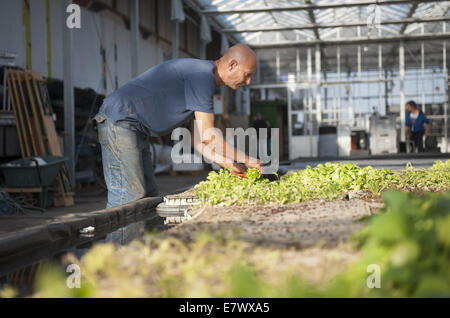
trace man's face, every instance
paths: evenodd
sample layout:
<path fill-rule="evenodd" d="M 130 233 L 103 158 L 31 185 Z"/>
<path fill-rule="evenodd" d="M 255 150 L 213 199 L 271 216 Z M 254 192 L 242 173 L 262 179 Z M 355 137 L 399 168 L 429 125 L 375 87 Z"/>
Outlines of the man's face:
<path fill-rule="evenodd" d="M 256 68 L 256 62 L 252 61 L 246 61 L 242 63 L 239 63 L 235 60 L 231 60 L 227 66 L 226 73 L 226 77 L 224 80 L 225 84 L 235 90 L 246 85 L 250 85 L 251 81 L 251 77 L 254 75 Z"/>
<path fill-rule="evenodd" d="M 410 113 L 414 110 L 413 109 L 410 104 L 407 104 L 406 107 L 408 112 Z"/>

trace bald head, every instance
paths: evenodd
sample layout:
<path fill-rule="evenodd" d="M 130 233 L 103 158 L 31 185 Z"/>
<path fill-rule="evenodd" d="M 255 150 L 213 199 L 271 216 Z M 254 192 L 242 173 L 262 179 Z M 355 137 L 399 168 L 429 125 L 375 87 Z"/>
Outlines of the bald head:
<path fill-rule="evenodd" d="M 223 57 L 226 61 L 230 61 L 234 59 L 240 63 L 249 63 L 257 65 L 256 64 L 256 55 L 254 51 L 250 48 L 247 46 L 243 44 L 237 44 L 228 49 L 225 53 Z"/>
<path fill-rule="evenodd" d="M 228 49 L 223 56 L 216 63 L 219 76 L 223 83 L 235 90 L 243 86 L 251 84 L 251 78 L 256 70 L 257 59 L 254 50 L 243 44 L 237 44 Z"/>

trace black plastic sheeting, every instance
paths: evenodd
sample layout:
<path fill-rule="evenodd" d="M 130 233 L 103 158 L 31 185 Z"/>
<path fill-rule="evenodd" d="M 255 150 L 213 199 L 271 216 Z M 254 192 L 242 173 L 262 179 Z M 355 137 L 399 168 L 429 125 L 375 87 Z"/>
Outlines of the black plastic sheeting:
<path fill-rule="evenodd" d="M 158 217 L 155 211 L 156 206 L 164 200 L 161 196 L 154 198 L 146 198 L 121 206 L 103 210 L 76 214 L 76 216 L 43 225 L 31 227 L 0 236 L 0 276 L 3 276 L 15 270 L 32 264 L 44 259 L 49 258 L 72 247 L 90 242 L 95 241 L 116 230 L 129 224 L 151 218 Z M 86 237 L 80 234 L 80 230 L 91 225 L 96 229 L 92 237 Z"/>

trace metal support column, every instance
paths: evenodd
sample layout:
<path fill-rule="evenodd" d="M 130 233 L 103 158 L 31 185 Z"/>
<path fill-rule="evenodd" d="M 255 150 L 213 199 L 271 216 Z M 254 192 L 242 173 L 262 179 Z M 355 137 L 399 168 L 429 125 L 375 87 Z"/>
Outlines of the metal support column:
<path fill-rule="evenodd" d="M 138 77 L 139 57 L 139 0 L 131 0 L 130 3 L 130 18 L 131 40 L 131 73 L 132 77 Z"/>
<path fill-rule="evenodd" d="M 381 44 L 379 44 L 378 47 L 378 79 L 381 81 L 383 76 L 382 54 L 382 49 L 383 49 Z M 378 107 L 378 113 L 381 114 L 385 114 L 386 112 L 385 107 L 382 107 L 382 91 L 381 87 L 382 83 L 380 82 L 378 84 L 378 98 L 379 102 Z M 381 29 L 379 26 L 378 31 L 378 36 L 381 37 Z"/>
<path fill-rule="evenodd" d="M 361 79 L 361 45 L 358 45 L 357 50 L 357 65 L 358 79 Z M 361 36 L 361 29 L 358 25 L 357 30 L 357 35 L 359 39 Z"/>
<path fill-rule="evenodd" d="M 425 55 L 424 43 L 422 40 L 421 45 L 421 72 L 422 90 L 421 95 L 422 111 L 425 112 L 425 59 L 424 55 Z M 422 22 L 421 29 L 423 35 L 424 32 L 424 25 Z"/>
<path fill-rule="evenodd" d="M 311 82 L 312 82 L 312 55 L 311 48 L 308 48 L 307 51 L 307 73 L 308 81 Z"/>
<path fill-rule="evenodd" d="M 287 93 L 287 109 L 288 129 L 288 141 L 289 139 L 288 146 L 289 152 L 288 156 L 290 160 L 291 159 L 291 155 L 290 153 L 292 152 L 291 145 L 291 140 L 293 136 L 292 121 L 292 94 L 294 94 L 294 92 L 290 87 L 286 87 L 288 88 L 285 88 Z"/>
<path fill-rule="evenodd" d="M 63 87 L 64 109 L 64 128 L 65 132 L 64 141 L 64 154 L 69 160 L 67 166 L 68 173 L 72 187 L 75 187 L 75 121 L 74 106 L 73 61 L 72 57 L 73 47 L 73 30 L 66 25 L 66 19 L 63 19 L 63 26 L 62 24 L 63 32 L 63 57 L 64 55 L 63 64 Z M 69 6 L 73 2 L 70 0 L 65 0 L 65 7 Z"/>
<path fill-rule="evenodd" d="M 300 74 L 301 68 L 300 70 L 301 65 L 300 58 L 300 52 L 298 48 L 296 50 L 296 81 L 299 82 L 300 82 Z"/>
<path fill-rule="evenodd" d="M 321 56 L 320 47 L 318 44 L 315 49 L 315 62 L 316 82 L 316 105 L 317 121 L 319 126 L 322 120 L 321 98 Z"/>
<path fill-rule="evenodd" d="M 257 56 L 257 60 L 256 77 L 256 82 L 259 84 L 261 84 L 261 73 L 260 68 L 261 70 L 260 65 L 260 58 L 258 54 Z"/>
<path fill-rule="evenodd" d="M 308 108 L 307 106 L 308 112 L 307 110 L 308 118 L 308 123 L 305 121 L 305 127 L 307 127 L 306 124 L 308 124 L 310 141 L 309 143 L 310 145 L 310 154 L 312 157 L 312 138 L 313 118 L 312 114 L 313 108 L 312 93 L 312 89 L 310 88 L 308 92 Z M 307 72 L 308 82 L 311 83 L 312 81 L 312 55 L 311 48 L 308 47 L 307 52 Z"/>
<path fill-rule="evenodd" d="M 280 82 L 280 54 L 278 48 L 276 51 L 276 81 L 277 83 Z M 278 31 L 276 34 L 276 40 L 279 41 L 280 39 L 280 34 Z"/>
<path fill-rule="evenodd" d="M 361 58 L 361 45 L 358 45 L 357 50 L 357 74 L 358 80 L 361 80 L 361 63 L 362 65 Z M 358 96 L 359 102 L 361 96 L 360 91 L 361 85 L 359 84 L 357 84 L 358 90 Z M 353 109 L 355 118 L 358 118 L 358 111 L 360 108 L 361 107 L 357 107 L 356 111 L 352 108 Z M 357 35 L 359 39 L 361 36 L 361 29 L 358 25 L 357 30 Z M 358 121 L 356 121 L 356 125 L 358 125 Z"/>
<path fill-rule="evenodd" d="M 445 86 L 444 90 L 446 97 L 445 95 L 444 112 L 444 139 L 443 152 L 446 153 L 448 152 L 448 72 L 446 58 L 446 42 L 444 39 L 443 44 L 443 73 L 445 81 Z M 443 26 L 443 32 L 446 32 L 446 24 L 444 21 Z"/>
<path fill-rule="evenodd" d="M 47 58 L 47 76 L 48 78 L 52 78 L 52 56 L 51 35 L 51 26 L 50 5 L 50 0 L 46 0 L 46 30 Z"/>
<path fill-rule="evenodd" d="M 337 46 L 336 53 L 337 57 L 337 75 L 338 81 L 341 81 L 341 53 L 340 46 Z M 336 118 L 338 121 L 339 122 L 341 115 L 342 108 L 341 99 L 341 94 L 342 90 L 341 86 L 338 86 L 337 108 L 338 110 L 338 117 Z M 337 38 L 340 39 L 340 29 L 339 29 L 337 34 Z"/>
<path fill-rule="evenodd" d="M 348 84 L 349 88 L 350 88 L 348 94 L 348 104 L 349 112 L 350 126 L 353 127 L 354 127 L 355 122 L 355 118 L 353 100 L 353 89 L 352 85 Z"/>
<path fill-rule="evenodd" d="M 300 76 L 301 66 L 300 51 L 298 47 L 296 50 L 296 82 L 300 82 Z M 299 39 L 299 35 L 297 33 L 296 38 L 297 36 L 297 40 Z"/>
<path fill-rule="evenodd" d="M 178 58 L 179 50 L 179 21 L 177 20 L 173 20 L 172 23 L 172 59 L 174 59 Z"/>
<path fill-rule="evenodd" d="M 250 115 L 251 110 L 251 106 L 250 89 L 249 88 L 246 88 L 246 92 L 245 96 L 246 100 L 246 113 L 249 117 Z"/>
<path fill-rule="evenodd" d="M 276 50 L 276 82 L 280 82 L 280 57 L 279 50 Z"/>
<path fill-rule="evenodd" d="M 30 0 L 23 0 L 23 8 L 22 17 L 24 29 L 25 41 L 25 46 L 26 68 L 30 70 L 32 69 L 32 36 L 31 23 Z M 65 18 L 64 20 L 63 18 L 64 22 L 65 24 Z"/>
<path fill-rule="evenodd" d="M 399 71 L 400 93 L 400 123 L 401 121 L 400 128 L 401 137 L 400 142 L 404 142 L 406 141 L 405 130 L 405 119 L 406 121 L 405 115 L 406 117 L 405 110 L 405 104 L 404 83 L 405 72 L 404 53 L 404 42 L 402 41 L 400 42 L 399 53 Z"/>
<path fill-rule="evenodd" d="M 206 60 L 207 54 L 206 50 L 207 44 L 206 42 L 202 40 L 200 44 L 200 59 L 205 60 Z"/>

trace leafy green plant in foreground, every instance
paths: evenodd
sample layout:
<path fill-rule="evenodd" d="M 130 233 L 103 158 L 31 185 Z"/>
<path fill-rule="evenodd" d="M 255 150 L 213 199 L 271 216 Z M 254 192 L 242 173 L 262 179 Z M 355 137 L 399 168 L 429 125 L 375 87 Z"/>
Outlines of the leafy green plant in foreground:
<path fill-rule="evenodd" d="M 195 189 L 197 197 L 205 204 L 216 205 L 282 204 L 300 202 L 315 199 L 323 199 L 330 200 L 343 198 L 351 190 L 367 190 L 376 195 L 380 195 L 382 191 L 390 189 L 413 191 L 450 191 L 450 159 L 445 162 L 437 161 L 431 168 L 416 170 L 409 164 L 403 172 L 395 173 L 388 169 L 376 169 L 370 166 L 366 167 L 360 167 L 352 163 L 332 163 L 320 164 L 313 168 L 309 166 L 302 170 L 290 173 L 282 177 L 279 181 L 273 182 L 260 177 L 258 170 L 250 168 L 247 172 L 248 178 L 235 177 L 225 170 L 217 172 L 210 172 L 206 181 L 200 182 Z"/>
<path fill-rule="evenodd" d="M 367 265 L 373 263 L 379 264 L 382 269 L 381 289 L 377 293 L 383 295 L 407 297 L 429 297 L 450 296 L 450 193 L 443 194 L 429 193 L 422 198 L 403 192 L 388 192 L 383 194 L 383 198 L 386 205 L 381 213 L 372 217 L 368 225 L 355 236 L 365 254 L 361 264 Z"/>

